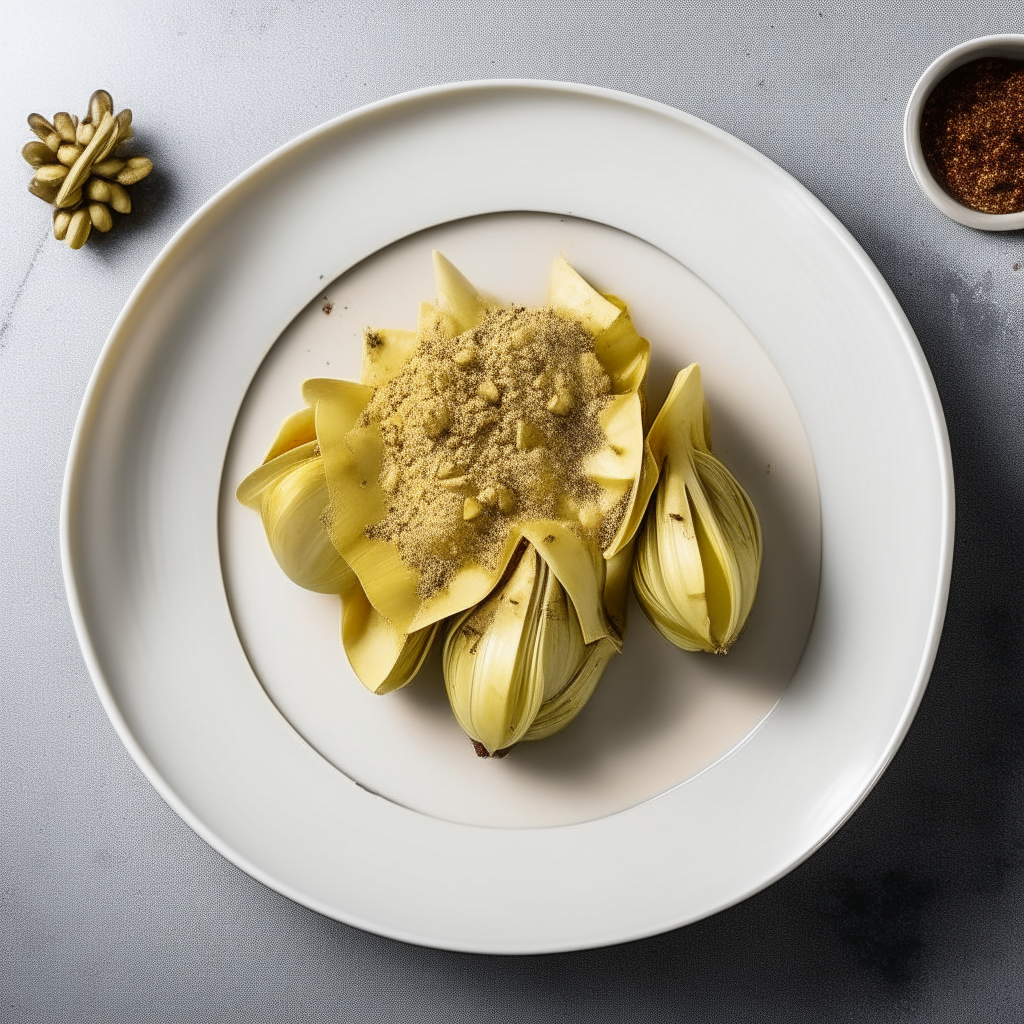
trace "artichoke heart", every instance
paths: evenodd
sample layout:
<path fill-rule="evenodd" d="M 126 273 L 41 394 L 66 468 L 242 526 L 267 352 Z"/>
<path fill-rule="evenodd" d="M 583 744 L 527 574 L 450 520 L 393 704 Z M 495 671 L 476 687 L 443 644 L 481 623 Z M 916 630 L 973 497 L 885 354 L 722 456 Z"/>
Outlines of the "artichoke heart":
<path fill-rule="evenodd" d="M 653 508 L 648 511 L 638 538 L 632 578 L 639 605 L 660 634 L 682 649 L 725 654 L 741 632 L 754 601 L 762 558 L 762 540 L 759 522 L 752 503 L 732 474 L 711 454 L 709 420 L 698 364 L 693 364 L 679 373 L 668 398 L 649 432 L 648 445 L 651 463 L 660 469 Z"/>
<path fill-rule="evenodd" d="M 478 747 L 481 756 L 500 755 L 520 740 L 548 735 L 567 725 L 587 700 L 616 646 L 607 636 L 587 645 L 573 601 L 535 546 L 525 541 L 518 549 L 502 582 L 484 601 L 452 622 L 445 641 L 443 663 L 447 693 L 457 721 Z"/>

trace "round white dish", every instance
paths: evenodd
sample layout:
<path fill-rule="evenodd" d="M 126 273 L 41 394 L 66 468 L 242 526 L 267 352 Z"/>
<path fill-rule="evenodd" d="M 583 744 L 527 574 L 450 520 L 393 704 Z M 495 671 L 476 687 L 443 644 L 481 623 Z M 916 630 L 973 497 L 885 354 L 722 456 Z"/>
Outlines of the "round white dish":
<path fill-rule="evenodd" d="M 271 155 L 214 198 L 177 233 L 140 283 L 112 330 L 85 398 L 69 457 L 62 512 L 62 551 L 72 615 L 101 700 L 129 750 L 161 794 L 202 837 L 250 874 L 298 901 L 351 924 L 408 941 L 454 949 L 508 953 L 564 950 L 624 941 L 696 920 L 756 892 L 802 860 L 845 820 L 877 779 L 905 733 L 927 680 L 941 629 L 952 550 L 953 497 L 948 441 L 933 384 L 909 324 L 871 262 L 834 218 L 780 168 L 726 134 L 663 105 L 594 88 L 534 82 L 445 86 L 385 101 L 326 124 Z M 435 225 L 507 210 L 573 215 L 635 236 L 687 267 L 742 320 L 784 381 L 810 442 L 821 498 L 822 552 L 819 600 L 807 647 L 784 693 L 758 727 L 705 770 L 636 806 L 567 825 L 486 827 L 416 810 L 370 791 L 313 749 L 271 702 L 245 657 L 221 575 L 225 457 L 254 375 L 280 335 L 323 286 L 387 245 Z"/>
<path fill-rule="evenodd" d="M 926 100 L 938 83 L 951 72 L 967 63 L 987 57 L 1000 57 L 1016 60 L 1024 60 L 1024 34 L 999 34 L 969 40 L 948 50 L 933 61 L 918 80 L 909 98 L 904 121 L 904 142 L 908 162 L 923 192 L 939 210 L 955 221 L 969 227 L 989 231 L 1006 231 L 1024 229 L 1024 211 L 1004 214 L 990 214 L 972 209 L 958 202 L 936 181 L 925 160 L 920 138 L 921 117 Z"/>

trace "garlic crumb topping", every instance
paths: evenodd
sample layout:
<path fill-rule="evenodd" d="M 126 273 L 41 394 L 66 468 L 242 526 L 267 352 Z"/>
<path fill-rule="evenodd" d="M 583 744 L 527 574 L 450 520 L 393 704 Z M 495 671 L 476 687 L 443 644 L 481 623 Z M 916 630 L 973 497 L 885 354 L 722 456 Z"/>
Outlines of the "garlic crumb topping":
<path fill-rule="evenodd" d="M 399 374 L 376 389 L 359 422 L 379 425 L 383 441 L 380 480 L 390 505 L 386 515 L 367 535 L 394 543 L 406 563 L 419 570 L 423 596 L 444 588 L 454 573 L 471 560 L 490 567 L 497 563 L 513 520 L 560 519 L 574 523 L 581 534 L 602 543 L 613 537 L 621 519 L 621 508 L 608 517 L 595 515 L 599 488 L 583 471 L 584 460 L 606 442 L 598 417 L 607 404 L 613 384 L 594 352 L 593 338 L 577 320 L 550 308 L 510 307 L 489 310 L 479 325 L 454 338 L 445 332 L 440 316 L 422 333 L 415 353 Z M 373 332 L 367 332 L 367 345 L 373 344 Z"/>

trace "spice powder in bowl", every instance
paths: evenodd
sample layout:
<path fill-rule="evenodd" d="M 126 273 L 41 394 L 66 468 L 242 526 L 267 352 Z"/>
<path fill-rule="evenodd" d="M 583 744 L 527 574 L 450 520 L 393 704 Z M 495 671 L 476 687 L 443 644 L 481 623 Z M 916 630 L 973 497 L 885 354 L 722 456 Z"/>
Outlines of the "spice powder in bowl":
<path fill-rule="evenodd" d="M 920 137 L 924 158 L 934 178 L 950 196 L 966 207 L 988 214 L 1006 214 L 1024 211 L 1024 61 L 997 57 L 987 57 L 959 66 L 939 82 L 926 100 L 921 116 Z"/>

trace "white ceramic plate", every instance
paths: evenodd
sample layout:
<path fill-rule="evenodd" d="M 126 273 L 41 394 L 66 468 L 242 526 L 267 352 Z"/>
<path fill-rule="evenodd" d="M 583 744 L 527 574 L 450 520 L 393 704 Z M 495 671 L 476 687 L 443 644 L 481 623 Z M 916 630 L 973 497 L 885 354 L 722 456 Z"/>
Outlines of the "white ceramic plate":
<path fill-rule="evenodd" d="M 68 462 L 61 544 L 72 613 L 98 692 L 123 741 L 161 794 L 202 837 L 250 874 L 309 907 L 361 927 L 417 943 L 482 952 L 544 952 L 620 942 L 696 920 L 759 890 L 807 856 L 851 814 L 893 755 L 920 700 L 938 641 L 949 578 L 953 506 L 948 440 L 932 382 L 908 323 L 870 261 L 828 212 L 780 169 L 732 137 L 668 107 L 603 90 L 547 83 L 482 83 L 440 88 L 396 98 L 340 118 L 272 154 L 213 199 L 180 230 L 141 281 L 111 333 L 83 405 Z M 725 661 L 684 655 L 664 645 L 635 613 L 626 647 L 582 716 L 565 734 L 496 763 L 474 760 L 443 707 L 435 667 L 406 692 L 375 700 L 359 690 L 337 646 L 335 600 L 302 593 L 280 579 L 253 518 L 230 500 L 237 478 L 254 463 L 306 374 L 354 375 L 363 323 L 405 326 L 431 287 L 425 253 L 438 244 L 480 285 L 513 301 L 537 302 L 549 260 L 560 249 L 600 286 L 624 295 L 655 351 L 651 397 L 660 401 L 673 371 L 695 357 L 703 362 L 713 409 L 716 449 L 752 493 L 766 527 L 764 586 L 747 633 Z"/>

